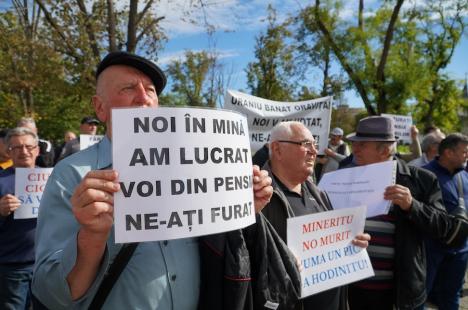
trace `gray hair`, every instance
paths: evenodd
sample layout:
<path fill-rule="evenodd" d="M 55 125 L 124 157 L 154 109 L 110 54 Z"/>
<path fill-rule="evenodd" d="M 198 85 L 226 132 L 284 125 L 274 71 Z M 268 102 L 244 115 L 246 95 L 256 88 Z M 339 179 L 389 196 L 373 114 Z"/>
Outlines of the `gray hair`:
<path fill-rule="evenodd" d="M 394 155 L 396 152 L 396 142 L 390 141 L 392 142 L 384 141 L 376 141 L 378 150 L 388 149 L 389 157 Z"/>
<path fill-rule="evenodd" d="M 283 139 L 287 139 L 291 137 L 293 135 L 293 131 L 292 128 L 295 127 L 300 127 L 304 126 L 301 122 L 293 121 L 284 121 L 286 122 L 281 122 L 275 125 L 272 129 L 270 133 L 270 143 L 276 141 Z"/>
<path fill-rule="evenodd" d="M 39 140 L 37 135 L 32 131 L 28 128 L 24 127 L 15 127 L 17 128 L 10 129 L 7 134 L 5 138 L 6 145 L 9 146 L 10 146 L 10 142 L 12 137 L 19 136 L 29 135 L 34 138 L 34 142 L 37 146 L 39 141 Z"/>
<path fill-rule="evenodd" d="M 36 124 L 34 119 L 30 117 L 22 117 L 17 123 L 17 127 L 30 127 L 28 126 L 26 125 L 30 124 L 31 126 L 31 127 L 36 128 Z"/>
<path fill-rule="evenodd" d="M 421 148 L 422 152 L 427 153 L 427 150 L 428 152 L 430 146 L 435 144 L 439 144 L 445 137 L 441 134 L 437 132 L 431 132 L 423 137 L 423 139 L 421 143 Z"/>

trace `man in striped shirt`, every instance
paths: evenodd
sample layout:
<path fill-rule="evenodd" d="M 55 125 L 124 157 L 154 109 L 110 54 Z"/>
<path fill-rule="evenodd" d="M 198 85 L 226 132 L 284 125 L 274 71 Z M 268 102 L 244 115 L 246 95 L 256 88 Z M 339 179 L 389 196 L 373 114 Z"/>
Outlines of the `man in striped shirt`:
<path fill-rule="evenodd" d="M 351 310 L 356 309 L 362 310 L 369 309 L 387 310 L 398 309 L 418 309 L 423 306 L 426 299 L 425 283 L 426 275 L 426 261 L 424 245 L 424 236 L 430 236 L 443 241 L 451 239 L 453 235 L 458 233 L 455 220 L 448 215 L 444 209 L 440 189 L 434 175 L 422 169 L 408 166 L 405 162 L 395 156 L 395 136 L 393 119 L 379 116 L 372 116 L 363 119 L 359 122 L 355 133 L 348 135 L 347 139 L 351 141 L 354 158 L 352 163 L 346 167 L 367 165 L 392 160 L 397 160 L 396 184 L 385 188 L 384 199 L 391 201 L 392 205 L 388 214 L 366 219 L 365 232 L 373 236 L 369 244 L 368 251 L 375 272 L 375 276 L 353 284 L 349 287 L 349 303 Z"/>

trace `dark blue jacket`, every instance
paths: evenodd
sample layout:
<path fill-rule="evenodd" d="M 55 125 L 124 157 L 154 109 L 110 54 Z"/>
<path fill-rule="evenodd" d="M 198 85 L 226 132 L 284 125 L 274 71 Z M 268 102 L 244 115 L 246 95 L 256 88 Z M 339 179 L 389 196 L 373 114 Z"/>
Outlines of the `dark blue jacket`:
<path fill-rule="evenodd" d="M 442 192 L 442 196 L 445 208 L 448 213 L 453 213 L 459 205 L 458 180 L 461 176 L 465 205 L 468 205 L 468 172 L 467 172 L 461 168 L 456 171 L 452 174 L 445 168 L 439 164 L 438 157 L 422 167 L 432 172 L 436 175 Z M 463 245 L 457 248 L 449 247 L 438 241 L 430 239 L 425 242 L 429 250 L 437 250 L 447 252 L 468 252 L 468 241 Z"/>
<path fill-rule="evenodd" d="M 9 264 L 34 264 L 34 241 L 36 225 L 36 219 L 14 219 L 14 212 L 6 217 L 0 216 L 0 265 Z M 0 171 L 0 198 L 7 194 L 11 194 L 14 195 L 15 189 L 15 169 L 11 166 L 10 168 Z"/>

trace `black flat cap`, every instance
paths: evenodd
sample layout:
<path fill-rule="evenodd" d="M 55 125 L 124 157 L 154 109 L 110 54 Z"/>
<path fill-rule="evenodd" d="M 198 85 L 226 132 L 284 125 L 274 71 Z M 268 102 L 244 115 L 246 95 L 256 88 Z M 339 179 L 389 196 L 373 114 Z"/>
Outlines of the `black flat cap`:
<path fill-rule="evenodd" d="M 91 116 L 87 116 L 85 117 L 81 120 L 81 124 L 85 124 L 83 123 L 90 124 L 94 124 L 99 125 L 100 121 L 95 118 Z"/>
<path fill-rule="evenodd" d="M 166 77 L 162 70 L 155 64 L 151 61 L 137 55 L 125 52 L 120 51 L 118 52 L 112 52 L 105 56 L 99 64 L 97 68 L 96 75 L 96 79 L 107 68 L 114 65 L 124 65 L 132 67 L 142 72 L 146 75 L 152 80 L 155 87 L 158 95 L 162 92 L 166 84 Z"/>

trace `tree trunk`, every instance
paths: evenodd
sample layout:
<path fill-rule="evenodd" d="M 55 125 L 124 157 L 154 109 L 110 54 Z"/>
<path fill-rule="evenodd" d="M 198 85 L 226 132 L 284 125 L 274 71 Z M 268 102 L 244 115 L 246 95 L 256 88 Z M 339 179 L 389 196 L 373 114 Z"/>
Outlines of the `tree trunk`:
<path fill-rule="evenodd" d="M 108 51 L 111 52 L 118 51 L 117 43 L 116 38 L 116 25 L 114 8 L 113 4 L 113 0 L 107 0 L 107 5 L 108 29 L 109 49 Z"/>

